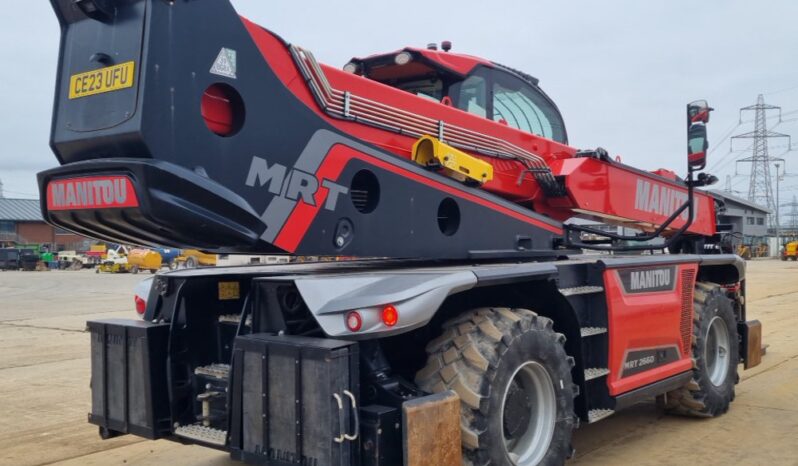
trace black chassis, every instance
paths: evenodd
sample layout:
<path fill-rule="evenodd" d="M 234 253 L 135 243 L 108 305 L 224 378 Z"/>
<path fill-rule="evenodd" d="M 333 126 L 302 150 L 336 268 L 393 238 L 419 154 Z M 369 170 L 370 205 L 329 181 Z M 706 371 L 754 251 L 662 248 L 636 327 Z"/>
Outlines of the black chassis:
<path fill-rule="evenodd" d="M 603 292 L 584 293 L 571 291 L 602 286 L 604 269 L 691 263 L 700 264 L 698 280 L 730 285 L 745 282 L 743 261 L 732 255 L 661 255 L 626 257 L 584 255 L 555 261 L 525 262 L 492 261 L 479 264 L 447 261 L 370 260 L 184 270 L 160 274 L 155 279 L 144 318 L 163 331 L 162 353 L 150 353 L 151 366 L 163 368 L 146 376 L 160 412 L 151 414 L 155 428 L 146 431 L 96 415 L 89 419 L 109 434 L 126 433 L 203 444 L 174 434 L 174 426 L 196 422 L 199 407 L 195 399 L 202 387 L 191 377 L 197 367 L 219 363 L 232 365 L 228 386 L 233 394 L 242 374 L 233 354 L 246 343 L 240 340 L 266 335 L 358 343 L 357 379 L 361 440 L 371 446 L 381 445 L 380 455 L 361 447 L 361 464 L 391 464 L 401 457 L 401 431 L 384 427 L 395 425 L 403 402 L 425 395 L 410 382 L 425 360 L 424 343 L 438 334 L 439 323 L 461 311 L 480 306 L 528 307 L 553 319 L 555 330 L 567 336 L 566 351 L 576 359 L 572 378 L 580 389 L 575 404 L 576 415 L 588 422 L 591 409 L 615 410 L 682 385 L 690 378 L 688 372 L 617 397 L 610 397 L 606 384 L 585 379 L 585 367 L 607 367 L 608 334 L 582 337 L 580 328 L 607 326 L 606 298 Z M 326 334 L 301 292 L 301 281 L 328 280 L 386 276 L 400 278 L 426 273 L 428 277 L 459 276 L 465 273 L 473 274 L 473 285 L 453 287 L 420 325 L 405 328 L 401 333 L 377 333 L 356 338 Z M 214 426 L 231 434 L 226 445 L 207 445 L 233 452 L 235 458 L 257 461 L 241 444 L 240 405 L 233 396 L 214 408 Z M 218 300 L 220 283 L 238 283 L 235 299 Z M 736 296 L 737 322 L 745 322 L 744 285 Z M 338 292 L 358 301 L 347 289 L 327 286 L 333 303 Z M 231 326 L 216 325 L 221 316 L 239 316 Z M 360 286 L 360 295 L 374 299 L 367 286 Z M 443 288 L 451 285 L 436 278 L 431 280 Z M 744 338 L 740 350 L 742 359 L 747 353 Z M 239 441 L 231 442 L 237 428 Z M 101 390 L 93 380 L 93 393 Z"/>

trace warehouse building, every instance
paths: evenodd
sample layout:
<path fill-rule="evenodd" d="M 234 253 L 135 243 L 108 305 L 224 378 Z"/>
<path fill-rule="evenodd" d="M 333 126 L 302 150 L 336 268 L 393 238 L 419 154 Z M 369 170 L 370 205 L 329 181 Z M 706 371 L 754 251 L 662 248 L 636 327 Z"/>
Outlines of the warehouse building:
<path fill-rule="evenodd" d="M 87 250 L 91 241 L 86 238 L 52 226 L 44 221 L 40 209 L 39 200 L 33 199 L 12 199 L 0 197 L 0 247 L 12 247 L 23 244 L 42 244 L 52 251 L 71 250 Z"/>
<path fill-rule="evenodd" d="M 727 192 L 723 191 L 710 190 L 711 195 L 720 200 L 725 204 L 725 211 L 718 212 L 718 223 L 732 225 L 731 231 L 738 233 L 749 239 L 762 239 L 768 236 L 768 216 L 771 212 L 770 210 L 743 198 L 735 196 Z"/>

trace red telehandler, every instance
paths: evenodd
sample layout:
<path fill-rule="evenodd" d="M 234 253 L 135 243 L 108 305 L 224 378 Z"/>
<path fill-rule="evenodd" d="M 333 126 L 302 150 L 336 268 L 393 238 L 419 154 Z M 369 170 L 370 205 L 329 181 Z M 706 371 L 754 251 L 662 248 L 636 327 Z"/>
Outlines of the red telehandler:
<path fill-rule="evenodd" d="M 104 438 L 125 434 L 199 444 L 227 451 L 237 460 L 266 465 L 561 465 L 572 453 L 571 436 L 581 422 L 594 423 L 635 402 L 656 397 L 669 412 L 709 418 L 724 413 L 733 399 L 739 364 L 759 364 L 761 325 L 746 319 L 744 262 L 735 255 L 720 254 L 715 200 L 699 188 L 716 180 L 705 172 L 707 103 L 699 100 L 687 106 L 688 170 L 684 179 L 669 171 L 645 172 L 612 160 L 604 149 L 578 150 L 569 145 L 562 115 L 534 77 L 488 60 L 451 52 L 450 43 L 353 59 L 341 70 L 318 63 L 310 52 L 237 15 L 227 0 L 51 0 L 62 30 L 51 145 L 61 166 L 38 174 L 43 212 L 48 222 L 70 231 L 115 243 L 194 248 L 209 252 L 357 257 L 347 261 L 182 270 L 157 274 L 146 303 L 145 320 L 91 320 L 92 406 L 89 418 Z M 565 221 L 576 216 L 635 229 L 639 234 L 623 235 Z"/>

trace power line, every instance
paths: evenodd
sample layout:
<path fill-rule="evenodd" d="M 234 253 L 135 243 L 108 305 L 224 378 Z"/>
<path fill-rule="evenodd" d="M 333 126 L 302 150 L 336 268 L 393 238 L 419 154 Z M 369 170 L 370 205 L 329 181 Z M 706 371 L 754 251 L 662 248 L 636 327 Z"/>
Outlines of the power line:
<path fill-rule="evenodd" d="M 718 149 L 725 140 L 729 138 L 734 131 L 740 126 L 739 122 L 738 124 L 734 125 L 718 143 L 714 145 L 714 147 L 708 151 L 708 155 L 710 155 Z M 724 164 L 728 157 L 732 152 L 730 146 L 730 151 L 722 156 L 721 158 L 714 162 L 710 168 L 708 168 L 709 171 L 713 171 L 717 168 Z"/>
<path fill-rule="evenodd" d="M 780 207 L 791 207 L 791 211 L 786 216 L 790 218 L 789 225 L 794 232 L 798 226 L 798 198 L 794 194 L 791 202 L 782 204 Z"/>
<path fill-rule="evenodd" d="M 730 144 L 729 152 L 716 159 L 708 169 L 710 171 L 715 171 L 722 170 L 729 162 L 734 161 L 728 159 L 735 153 L 747 152 L 754 146 L 752 144 L 745 148 L 740 150 L 733 150 Z M 717 143 L 713 143 L 713 148 L 709 150 L 708 155 L 710 155 L 717 151 L 738 127 L 745 123 L 755 122 L 755 119 L 745 120 L 741 120 L 737 123 L 732 125 L 720 139 Z M 792 110 L 778 115 L 766 115 L 767 120 L 778 117 L 798 113 L 798 110 Z M 774 128 L 783 123 L 798 121 L 798 117 L 794 118 L 782 119 L 772 128 Z M 798 150 L 798 148 L 793 149 L 791 145 L 777 145 L 768 147 L 773 148 L 788 148 L 787 152 L 794 150 Z"/>
<path fill-rule="evenodd" d="M 763 94 L 758 94 L 757 103 L 740 109 L 740 120 L 742 120 L 742 113 L 746 111 L 755 111 L 755 127 L 753 131 L 732 136 L 731 140 L 738 139 L 753 139 L 753 148 L 750 156 L 736 161 L 739 163 L 751 163 L 752 166 L 749 183 L 748 200 L 766 207 L 773 213 L 778 207 L 774 201 L 773 191 L 770 167 L 772 163 L 785 161 L 781 158 L 770 156 L 768 148 L 768 139 L 775 138 L 788 138 L 788 147 L 791 143 L 790 136 L 782 133 L 778 133 L 768 129 L 766 112 L 770 110 L 778 110 L 781 121 L 781 107 L 765 104 Z M 769 215 L 769 223 L 771 227 L 775 226 L 775 215 Z"/>
<path fill-rule="evenodd" d="M 789 87 L 774 91 L 764 93 L 764 95 L 773 95 L 790 91 L 798 89 L 798 85 L 796 85 Z"/>
<path fill-rule="evenodd" d="M 32 193 L 15 191 L 6 189 L 2 189 L 3 194 L 4 193 L 8 193 L 18 195 L 34 196 L 38 196 L 40 194 L 36 193 Z M 2 182 L 0 182 L 0 187 L 2 187 Z"/>

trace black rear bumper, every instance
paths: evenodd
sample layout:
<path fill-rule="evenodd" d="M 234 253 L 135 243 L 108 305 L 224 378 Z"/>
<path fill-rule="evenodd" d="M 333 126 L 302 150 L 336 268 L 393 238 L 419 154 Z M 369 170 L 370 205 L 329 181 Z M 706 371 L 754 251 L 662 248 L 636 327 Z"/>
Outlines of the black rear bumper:
<path fill-rule="evenodd" d="M 171 163 L 152 159 L 110 158 L 69 164 L 39 173 L 38 178 L 43 216 L 49 223 L 82 235 L 116 243 L 135 243 L 147 246 L 193 247 L 199 249 L 222 252 L 229 250 L 242 251 L 272 249 L 277 252 L 278 248 L 262 242 L 259 238 L 265 227 L 258 215 L 242 197 L 205 176 Z M 139 203 L 138 207 L 64 210 L 47 210 L 47 186 L 52 180 L 101 175 L 127 176 L 131 181 Z"/>

